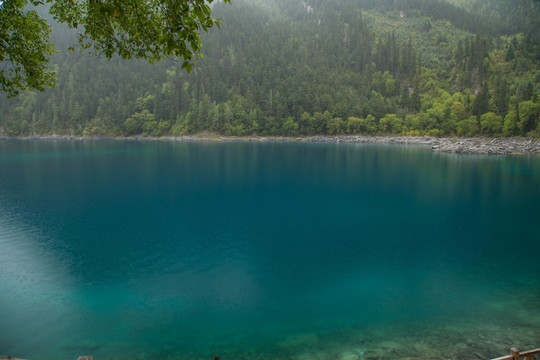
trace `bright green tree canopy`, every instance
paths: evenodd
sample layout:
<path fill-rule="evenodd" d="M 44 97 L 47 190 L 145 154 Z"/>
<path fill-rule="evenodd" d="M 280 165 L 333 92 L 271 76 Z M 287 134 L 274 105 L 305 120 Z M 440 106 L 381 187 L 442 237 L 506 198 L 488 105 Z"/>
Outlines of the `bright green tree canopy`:
<path fill-rule="evenodd" d="M 27 0 L 6 0 L 0 4 L 0 61 L 1 65 L 0 72 L 0 88 L 10 96 L 16 96 L 19 89 L 25 89 L 29 88 L 42 90 L 46 86 L 52 86 L 54 79 L 54 74 L 48 71 L 48 57 L 54 52 L 52 45 L 48 42 L 50 30 L 45 20 L 40 17 L 35 11 L 25 11 Z"/>
<path fill-rule="evenodd" d="M 56 21 L 67 24 L 70 28 L 78 29 L 80 45 L 84 48 L 93 48 L 97 53 L 109 58 L 116 54 L 124 58 L 145 58 L 152 62 L 160 59 L 164 56 L 180 57 L 184 60 L 183 67 L 190 71 L 194 58 L 200 55 L 201 45 L 199 31 L 206 31 L 220 22 L 211 16 L 211 4 L 213 0 L 63 0 L 6 0 L 0 3 L 0 61 L 5 63 L 4 69 L 0 71 L 0 86 L 10 96 L 14 96 L 22 89 L 42 89 L 53 84 L 53 75 L 47 68 L 48 58 L 54 51 L 49 41 L 49 26 L 32 8 L 41 5 L 50 4 L 49 11 Z"/>

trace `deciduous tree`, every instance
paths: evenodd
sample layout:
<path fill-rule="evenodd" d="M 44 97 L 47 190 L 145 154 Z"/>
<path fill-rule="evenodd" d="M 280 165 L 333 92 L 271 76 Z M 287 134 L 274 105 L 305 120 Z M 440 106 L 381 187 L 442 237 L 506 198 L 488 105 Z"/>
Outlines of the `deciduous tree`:
<path fill-rule="evenodd" d="M 49 57 L 54 51 L 49 39 L 50 30 L 45 20 L 39 16 L 35 10 L 37 6 L 48 4 L 50 13 L 57 22 L 64 23 L 79 32 L 79 43 L 84 48 L 92 48 L 95 52 L 108 58 L 118 55 L 125 59 L 138 58 L 145 58 L 152 62 L 167 56 L 179 57 L 183 59 L 183 67 L 190 71 L 193 61 L 199 56 L 202 46 L 199 34 L 201 30 L 207 30 L 220 22 L 211 16 L 210 4 L 215 0 L 147 0 L 135 1 L 113 0 L 6 0 L 0 3 L 0 60 L 8 63 L 7 70 L 0 71 L 0 83 L 2 90 L 15 97 L 20 89 L 42 89 L 53 84 L 54 75 L 47 67 Z"/>

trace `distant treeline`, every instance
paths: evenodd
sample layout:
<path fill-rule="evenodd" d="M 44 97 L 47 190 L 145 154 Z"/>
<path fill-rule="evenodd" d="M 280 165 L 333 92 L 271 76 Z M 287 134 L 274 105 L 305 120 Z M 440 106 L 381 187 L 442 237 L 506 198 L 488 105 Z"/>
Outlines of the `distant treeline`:
<path fill-rule="evenodd" d="M 230 5 L 216 4 L 215 15 L 223 19 L 222 30 L 213 30 L 202 38 L 204 56 L 189 75 L 181 69 L 181 63 L 169 58 L 151 67 L 143 61 L 100 60 L 83 53 L 62 51 L 53 58 L 58 77 L 55 88 L 42 92 L 25 92 L 15 99 L 0 98 L 0 134 L 9 135 L 49 134 L 100 135 L 179 135 L 209 131 L 231 135 L 372 134 L 427 134 L 437 136 L 539 136 L 540 36 L 535 32 L 495 37 L 488 17 L 482 17 L 485 7 L 474 12 L 439 1 L 415 0 L 369 2 L 365 1 L 311 0 L 294 2 L 281 0 L 243 2 L 239 0 Z M 536 16 L 528 14 L 522 25 L 526 30 L 528 18 L 540 19 L 540 12 L 534 2 L 522 0 L 520 4 L 531 4 Z M 63 29 L 55 35 L 59 44 L 68 46 L 70 36 Z M 507 0 L 492 0 L 494 14 L 503 17 L 497 9 Z M 379 31 L 380 21 L 395 24 L 395 28 Z M 363 4 L 363 11 L 354 4 Z"/>

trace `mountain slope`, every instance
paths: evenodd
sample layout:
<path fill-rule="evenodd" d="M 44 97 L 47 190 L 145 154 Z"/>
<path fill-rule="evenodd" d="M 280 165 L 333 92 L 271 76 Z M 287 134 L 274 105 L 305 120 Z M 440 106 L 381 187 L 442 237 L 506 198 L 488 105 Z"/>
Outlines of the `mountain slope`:
<path fill-rule="evenodd" d="M 258 134 L 279 135 L 355 133 L 383 134 L 392 133 L 443 135 L 523 135 L 536 136 L 540 111 L 538 96 L 540 77 L 540 41 L 538 35 L 512 34 L 498 37 L 491 26 L 491 19 L 482 11 L 436 0 L 382 0 L 378 1 L 354 0 L 263 0 L 247 1 L 237 0 L 230 5 L 216 4 L 214 14 L 223 19 L 222 29 L 203 35 L 203 57 L 189 75 L 181 70 L 181 63 L 168 58 L 152 67 L 142 61 L 100 60 L 83 53 L 67 52 L 63 47 L 53 61 L 58 70 L 57 87 L 42 93 L 27 92 L 15 99 L 0 98 L 0 126 L 4 134 L 11 135 L 38 133 L 105 135 L 177 135 L 208 131 L 233 135 Z M 70 44 L 70 36 L 63 28 L 57 36 L 61 44 Z M 496 5 L 504 0 L 492 0 Z"/>

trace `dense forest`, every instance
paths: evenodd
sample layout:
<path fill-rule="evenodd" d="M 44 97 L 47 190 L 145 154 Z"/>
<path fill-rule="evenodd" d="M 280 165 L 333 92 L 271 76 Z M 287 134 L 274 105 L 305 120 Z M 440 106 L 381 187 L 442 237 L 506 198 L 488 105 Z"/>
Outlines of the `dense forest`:
<path fill-rule="evenodd" d="M 223 20 L 220 30 L 214 29 L 202 36 L 204 58 L 199 59 L 191 72 L 182 71 L 182 61 L 170 57 L 150 66 L 146 61 L 114 59 L 109 61 L 97 58 L 85 51 L 68 51 L 76 44 L 76 35 L 56 25 L 52 37 L 59 51 L 52 58 L 57 79 L 55 87 L 42 92 L 27 91 L 12 99 L 0 94 L 0 135 L 8 136 L 40 134 L 116 136 L 154 136 L 194 134 L 206 131 L 229 135 L 404 134 L 439 136 L 540 136 L 540 3 L 536 0 L 486 0 L 480 1 L 446 0 L 234 0 L 229 4 L 217 3 L 212 13 Z"/>

